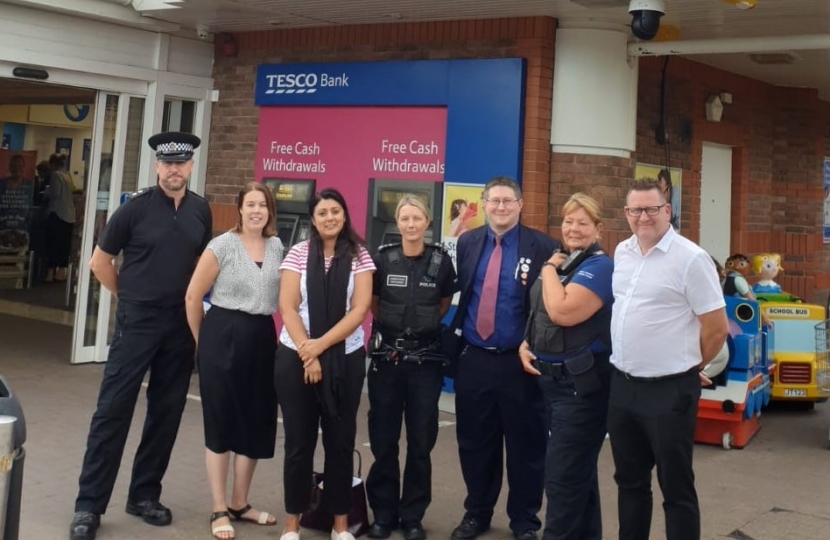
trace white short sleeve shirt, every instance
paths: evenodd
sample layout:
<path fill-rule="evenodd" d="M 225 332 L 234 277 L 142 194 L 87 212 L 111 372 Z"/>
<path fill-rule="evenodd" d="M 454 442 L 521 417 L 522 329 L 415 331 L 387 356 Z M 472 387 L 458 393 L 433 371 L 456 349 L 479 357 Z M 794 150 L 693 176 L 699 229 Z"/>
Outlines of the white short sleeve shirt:
<path fill-rule="evenodd" d="M 637 377 L 658 377 L 687 371 L 701 362 L 699 316 L 724 307 L 725 303 L 717 272 L 711 258 L 701 247 L 670 229 L 648 253 L 642 254 L 635 236 L 620 243 L 615 252 L 612 283 L 614 298 L 611 329 L 612 349 L 611 363 L 620 370 Z"/>

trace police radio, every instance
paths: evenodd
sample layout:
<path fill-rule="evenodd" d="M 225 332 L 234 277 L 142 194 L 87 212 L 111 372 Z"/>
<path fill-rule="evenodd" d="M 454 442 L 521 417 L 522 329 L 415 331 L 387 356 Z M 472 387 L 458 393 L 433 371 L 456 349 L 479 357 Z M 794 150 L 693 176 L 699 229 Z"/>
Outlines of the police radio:
<path fill-rule="evenodd" d="M 575 270 L 591 253 L 590 251 L 581 249 L 574 249 L 560 265 L 556 267 L 557 273 L 561 276 L 566 276 Z"/>

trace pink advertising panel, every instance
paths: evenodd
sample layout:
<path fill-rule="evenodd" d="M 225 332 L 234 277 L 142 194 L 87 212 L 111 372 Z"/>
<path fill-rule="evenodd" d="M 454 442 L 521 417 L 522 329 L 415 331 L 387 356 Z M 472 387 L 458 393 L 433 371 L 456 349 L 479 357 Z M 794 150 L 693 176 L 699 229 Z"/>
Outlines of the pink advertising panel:
<path fill-rule="evenodd" d="M 427 181 L 443 181 L 446 135 L 446 108 L 417 106 L 402 107 L 324 106 L 260 107 L 259 129 L 255 177 L 258 181 L 270 177 L 316 179 L 317 191 L 328 186 L 340 190 L 346 198 L 355 228 L 362 236 L 366 231 L 369 178 Z"/>
<path fill-rule="evenodd" d="M 345 196 L 354 227 L 360 235 L 366 235 L 369 179 L 439 182 L 443 180 L 446 139 L 446 108 L 418 106 L 399 107 L 383 106 L 273 106 L 260 108 L 255 178 L 258 182 L 270 177 L 308 179 L 316 179 L 316 190 L 332 186 Z M 369 337 L 371 316 L 363 324 L 366 337 Z M 282 327 L 278 312 L 274 315 L 277 332 Z"/>

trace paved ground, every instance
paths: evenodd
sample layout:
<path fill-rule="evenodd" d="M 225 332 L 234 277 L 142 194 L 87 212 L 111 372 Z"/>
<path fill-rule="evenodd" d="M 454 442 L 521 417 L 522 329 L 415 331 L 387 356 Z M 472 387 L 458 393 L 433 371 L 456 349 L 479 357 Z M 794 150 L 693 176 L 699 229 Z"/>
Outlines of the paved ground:
<path fill-rule="evenodd" d="M 745 540 L 826 540 L 830 535 L 830 451 L 828 447 L 830 405 L 819 405 L 815 411 L 772 410 L 764 413 L 762 430 L 746 449 L 725 451 L 717 447 L 697 446 L 695 460 L 703 517 L 703 538 Z M 71 338 L 70 327 L 0 314 L 0 373 L 22 400 L 28 427 L 20 540 L 58 540 L 67 538 L 85 440 L 102 370 L 100 365 L 69 366 L 68 359 Z M 124 513 L 126 486 L 145 404 L 141 399 L 115 491 L 98 536 L 101 540 L 152 539 L 210 539 L 208 527 L 209 500 L 203 465 L 201 414 L 196 377 L 165 483 L 162 499 L 175 512 L 172 526 L 156 529 Z M 464 492 L 456 452 L 453 414 L 442 413 L 439 439 L 434 454 L 434 499 L 424 523 L 430 539 L 446 539 L 462 514 Z M 278 430 L 277 458 L 261 463 L 255 479 L 251 501 L 260 507 L 278 514 L 282 508 L 281 482 L 282 430 Z M 605 539 L 616 538 L 616 497 L 610 453 L 607 443 L 600 458 L 600 478 L 604 508 Z M 281 528 L 246 525 L 237 527 L 237 539 L 278 539 Z M 493 530 L 483 540 L 510 540 L 502 499 L 493 522 Z M 357 442 L 364 458 L 364 475 L 372 458 L 367 445 L 365 399 L 360 414 Z M 656 496 L 652 539 L 664 538 L 659 492 Z M 326 535 L 308 532 L 303 538 L 324 540 Z"/>

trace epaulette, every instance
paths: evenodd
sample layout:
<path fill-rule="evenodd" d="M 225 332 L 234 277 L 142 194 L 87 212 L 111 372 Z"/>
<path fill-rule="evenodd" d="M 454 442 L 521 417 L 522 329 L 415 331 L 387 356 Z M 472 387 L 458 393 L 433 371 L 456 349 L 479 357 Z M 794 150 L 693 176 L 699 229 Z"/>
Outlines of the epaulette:
<path fill-rule="evenodd" d="M 152 186 L 150 187 L 146 187 L 132 193 L 127 197 L 127 201 L 133 200 L 147 195 L 152 192 L 153 188 Z"/>
<path fill-rule="evenodd" d="M 378 248 L 378 251 L 381 252 L 394 247 L 400 247 L 403 245 L 399 242 L 393 242 L 395 243 L 390 243 L 382 245 Z"/>

